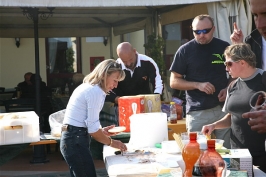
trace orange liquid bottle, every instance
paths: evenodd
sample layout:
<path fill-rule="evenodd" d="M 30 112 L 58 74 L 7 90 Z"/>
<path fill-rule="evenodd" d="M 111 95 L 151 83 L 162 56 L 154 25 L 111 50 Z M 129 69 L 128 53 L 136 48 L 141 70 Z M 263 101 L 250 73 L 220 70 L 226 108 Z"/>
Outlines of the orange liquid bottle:
<path fill-rule="evenodd" d="M 192 173 L 194 165 L 198 159 L 200 155 L 200 149 L 199 145 L 197 141 L 197 133 L 195 132 L 191 132 L 190 134 L 189 132 L 190 142 L 183 148 L 182 152 L 182 156 L 185 164 L 185 170 L 183 174 L 183 177 L 192 177 Z"/>

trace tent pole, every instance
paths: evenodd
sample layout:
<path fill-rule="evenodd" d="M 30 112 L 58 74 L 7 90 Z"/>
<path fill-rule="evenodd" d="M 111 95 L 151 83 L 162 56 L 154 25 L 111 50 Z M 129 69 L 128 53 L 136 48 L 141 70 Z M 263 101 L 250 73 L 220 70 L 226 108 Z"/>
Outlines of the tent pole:
<path fill-rule="evenodd" d="M 39 48 L 38 25 L 38 10 L 37 8 L 33 8 L 35 9 L 34 12 L 33 20 L 34 24 L 34 32 L 35 50 L 35 70 L 36 78 L 35 76 L 36 88 L 35 92 L 36 100 L 36 113 L 41 119 L 41 114 L 40 107 L 41 109 L 40 92 L 40 72 L 39 55 Z M 41 126 L 40 129 L 42 126 L 41 124 Z"/>
<path fill-rule="evenodd" d="M 22 8 L 23 10 L 23 15 L 25 15 L 28 19 L 33 20 L 34 24 L 34 31 L 35 51 L 35 75 L 36 73 L 35 80 L 35 92 L 36 106 L 35 111 L 38 116 L 39 116 L 40 124 L 40 131 L 42 131 L 43 123 L 43 119 L 41 113 L 41 108 L 40 89 L 40 78 L 39 49 L 39 45 L 38 26 L 38 22 L 39 14 L 41 14 L 41 18 L 45 20 L 49 17 L 52 16 L 52 10 L 55 8 L 48 8 L 49 12 L 39 11 L 39 9 L 37 8 Z M 49 162 L 48 158 L 47 160 L 46 158 L 45 149 L 44 145 L 34 145 L 33 148 L 33 160 L 29 162 L 34 163 L 42 163 Z"/>

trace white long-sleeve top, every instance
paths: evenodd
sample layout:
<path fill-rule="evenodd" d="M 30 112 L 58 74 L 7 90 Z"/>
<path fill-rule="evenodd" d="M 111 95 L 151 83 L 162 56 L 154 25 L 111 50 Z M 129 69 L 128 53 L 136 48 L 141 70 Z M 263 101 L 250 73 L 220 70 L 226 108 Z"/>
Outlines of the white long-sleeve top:
<path fill-rule="evenodd" d="M 75 89 L 71 96 L 67 106 L 64 119 L 63 124 L 67 124 L 79 127 L 87 127 L 88 131 L 88 133 L 94 133 L 100 129 L 101 127 L 99 120 L 99 114 L 103 106 L 106 95 L 106 93 L 98 86 L 100 85 L 91 85 L 87 83 L 83 83 Z"/>

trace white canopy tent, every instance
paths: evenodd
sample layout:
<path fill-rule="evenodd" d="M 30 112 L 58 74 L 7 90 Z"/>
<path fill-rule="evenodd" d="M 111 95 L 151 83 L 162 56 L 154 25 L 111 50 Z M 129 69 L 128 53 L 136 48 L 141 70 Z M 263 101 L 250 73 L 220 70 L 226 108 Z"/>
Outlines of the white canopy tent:
<path fill-rule="evenodd" d="M 237 23 L 238 28 L 242 30 L 244 36 L 246 36 L 251 33 L 252 24 L 252 20 L 251 13 L 246 13 L 246 11 L 244 5 L 244 1 L 248 4 L 248 0 L 232 0 L 233 1 L 222 2 L 208 3 L 207 6 L 209 15 L 213 17 L 216 28 L 214 35 L 218 37 L 231 43 L 230 38 L 231 33 L 232 35 L 233 27 L 233 22 Z M 250 12 L 250 8 L 247 4 L 247 12 Z"/>
<path fill-rule="evenodd" d="M 46 0 L 0 0 L 0 38 L 12 38 L 16 37 L 27 38 L 35 38 L 35 52 L 36 74 L 39 75 L 39 54 L 38 37 L 81 37 L 104 36 L 110 37 L 110 43 L 113 35 L 119 35 L 144 29 L 147 35 L 160 30 L 160 23 L 162 25 L 179 22 L 183 20 L 194 18 L 194 16 L 204 12 L 208 13 L 214 17 L 216 29 L 215 36 L 228 41 L 230 34 L 232 23 L 227 18 L 234 17 L 246 36 L 251 31 L 251 20 L 250 13 L 246 13 L 243 5 L 243 1 L 247 2 L 249 0 L 162 0 L 97 0 L 93 1 L 89 0 L 66 0 L 62 1 Z M 39 13 L 39 18 L 42 14 L 42 12 L 46 12 L 52 9 L 52 16 L 46 20 L 38 20 L 37 24 L 25 16 L 22 8 L 35 8 Z M 112 51 L 112 43 L 109 50 Z M 190 7 L 193 10 L 187 11 Z M 38 29 L 36 35 L 36 26 Z"/>
<path fill-rule="evenodd" d="M 138 0 L 134 1 L 124 0 L 99 0 L 95 1 L 83 0 L 66 0 L 62 1 L 44 0 L 39 1 L 31 0 L 0 0 L 0 37 L 15 37 L 33 38 L 33 26 L 32 21 L 29 20 L 23 15 L 21 7 L 32 7 L 39 8 L 39 11 L 47 11 L 47 7 L 55 7 L 52 17 L 46 20 L 39 20 L 38 24 L 39 30 L 39 37 L 58 37 L 75 36 L 79 37 L 102 36 L 111 36 L 111 33 L 118 35 L 145 29 L 148 34 L 155 30 L 158 24 L 156 19 L 158 16 L 173 10 L 178 10 L 179 8 L 193 4 L 207 3 L 211 3 L 230 0 L 177 0 Z"/>
<path fill-rule="evenodd" d="M 158 6 L 175 5 L 180 4 L 178 5 L 186 4 L 205 3 L 221 1 L 221 0 L 170 0 L 135 0 L 136 1 L 128 0 L 99 0 L 95 1 L 85 0 L 74 0 L 76 1 L 70 0 L 59 1 L 47 0 L 43 0 L 39 1 L 33 0 L 1 0 L 0 5 L 1 6 L 10 6 L 37 7 L 115 7 L 146 6 Z M 223 1 L 231 1 L 229 0 L 222 0 Z"/>

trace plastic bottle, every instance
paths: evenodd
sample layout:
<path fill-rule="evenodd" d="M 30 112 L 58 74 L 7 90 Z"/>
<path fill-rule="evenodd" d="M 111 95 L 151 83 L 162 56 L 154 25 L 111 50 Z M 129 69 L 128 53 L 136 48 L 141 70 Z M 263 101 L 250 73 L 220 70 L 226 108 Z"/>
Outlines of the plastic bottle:
<path fill-rule="evenodd" d="M 198 159 L 200 155 L 200 150 L 199 143 L 197 141 L 197 133 L 195 132 L 190 132 L 189 134 L 190 140 L 188 144 L 184 147 L 182 151 L 182 155 L 185 165 L 185 169 L 183 175 L 183 177 L 192 177 L 192 173 L 193 167 L 196 162 Z"/>
<path fill-rule="evenodd" d="M 176 107 L 177 116 L 177 120 L 182 120 L 183 118 L 183 107 L 182 106 L 177 104 Z"/>
<path fill-rule="evenodd" d="M 177 114 L 176 109 L 175 102 L 170 102 L 170 123 L 173 123 L 171 124 L 176 123 L 177 123 Z"/>
<path fill-rule="evenodd" d="M 205 140 L 202 140 L 198 141 L 198 142 L 200 146 L 200 156 L 194 165 L 192 173 L 192 177 L 202 177 L 202 174 L 200 170 L 199 162 L 201 157 L 203 153 L 203 152 L 207 150 L 207 141 Z"/>
<path fill-rule="evenodd" d="M 200 165 L 200 170 L 202 174 L 203 177 L 221 177 L 222 175 L 223 169 L 225 168 L 225 164 L 224 161 L 221 156 L 215 149 L 215 140 L 211 139 L 212 140 L 207 140 L 207 146 L 208 146 L 207 150 L 203 152 L 202 156 L 201 156 L 199 161 Z"/>

